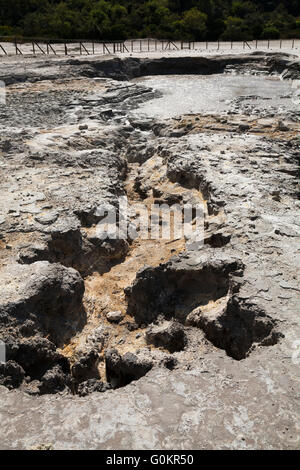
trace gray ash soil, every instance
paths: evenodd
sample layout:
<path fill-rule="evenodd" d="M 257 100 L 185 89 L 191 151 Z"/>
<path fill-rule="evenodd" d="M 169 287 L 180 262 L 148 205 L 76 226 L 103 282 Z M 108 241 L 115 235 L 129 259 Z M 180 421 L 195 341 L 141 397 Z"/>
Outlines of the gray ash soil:
<path fill-rule="evenodd" d="M 298 317 L 299 293 L 299 110 L 293 99 L 292 79 L 299 78 L 299 62 L 288 56 L 256 54 L 244 57 L 110 60 L 106 61 L 61 61 L 59 69 L 54 60 L 13 70 L 0 64 L 0 76 L 7 79 L 7 106 L 0 105 L 0 285 L 0 337 L 7 345 L 7 363 L 0 364 L 1 434 L 2 448 L 28 448 L 49 443 L 55 448 L 262 448 L 300 448 L 298 393 L 299 366 L 292 357 L 300 332 Z M 138 202 L 149 208 L 154 204 L 201 204 L 205 210 L 203 246 L 197 248 L 183 236 L 173 240 L 99 239 L 96 229 L 104 211 L 119 204 L 120 197 L 126 196 L 131 209 Z M 236 95 L 213 112 L 196 111 L 178 114 L 179 102 L 166 118 L 151 114 L 164 97 L 158 77 L 136 82 L 127 79 L 144 75 L 181 74 L 180 83 L 192 89 L 187 73 L 210 74 L 222 84 L 223 73 L 237 73 L 239 82 L 251 73 L 274 78 L 286 78 L 284 86 L 291 94 L 278 94 L 267 107 L 260 95 Z M 33 414 L 30 434 L 19 431 L 15 440 L 9 426 L 22 426 L 23 404 Z M 58 428 L 54 419 L 68 408 L 69 414 Z M 67 437 L 68 419 L 72 421 L 73 434 Z M 124 411 L 128 405 L 136 431 Z M 83 416 L 87 423 L 84 430 L 77 428 Z M 12 416 L 6 413 L 7 408 L 15 409 Z"/>

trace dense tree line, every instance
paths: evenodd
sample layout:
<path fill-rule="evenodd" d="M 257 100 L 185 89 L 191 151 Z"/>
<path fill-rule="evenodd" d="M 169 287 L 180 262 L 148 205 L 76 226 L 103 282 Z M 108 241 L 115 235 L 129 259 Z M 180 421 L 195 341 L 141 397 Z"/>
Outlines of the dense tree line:
<path fill-rule="evenodd" d="M 120 39 L 144 37 L 197 40 L 241 40 L 265 38 L 279 38 L 300 37 L 300 0 L 137 0 L 0 0 L 0 36 L 18 35 L 28 37 L 112 39 Z"/>

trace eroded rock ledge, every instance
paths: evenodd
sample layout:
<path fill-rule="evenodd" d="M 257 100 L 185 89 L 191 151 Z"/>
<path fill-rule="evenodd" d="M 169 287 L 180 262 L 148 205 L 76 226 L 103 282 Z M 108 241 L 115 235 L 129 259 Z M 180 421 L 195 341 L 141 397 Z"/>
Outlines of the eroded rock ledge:
<path fill-rule="evenodd" d="M 169 57 L 157 59 L 149 59 L 129 58 L 121 59 L 117 58 L 111 59 L 86 58 L 78 59 L 66 59 L 37 62 L 34 68 L 29 67 L 25 73 L 23 67 L 18 68 L 14 63 L 13 67 L 6 66 L 6 70 L 1 70 L 0 80 L 5 81 L 7 85 L 27 81 L 35 81 L 84 76 L 91 78 L 98 77 L 104 77 L 119 80 L 128 80 L 139 77 L 152 75 L 181 74 L 209 74 L 222 73 L 228 69 L 234 69 L 239 72 L 283 73 L 284 78 L 297 79 L 300 68 L 298 56 L 281 53 L 266 53 L 257 51 L 249 54 L 237 55 L 222 55 L 210 57 Z"/>

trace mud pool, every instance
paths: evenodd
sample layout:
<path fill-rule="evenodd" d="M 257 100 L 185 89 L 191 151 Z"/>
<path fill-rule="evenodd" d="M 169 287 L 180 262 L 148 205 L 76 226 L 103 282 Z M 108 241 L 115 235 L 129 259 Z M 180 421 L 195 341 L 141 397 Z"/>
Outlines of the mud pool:
<path fill-rule="evenodd" d="M 137 112 L 149 117 L 170 118 L 185 114 L 208 113 L 218 113 L 226 111 L 230 102 L 238 98 L 243 98 L 249 103 L 267 108 L 274 107 L 283 107 L 291 106 L 291 101 L 292 85 L 291 81 L 283 81 L 278 78 L 247 75 L 223 74 L 217 74 L 208 76 L 190 75 L 170 75 L 138 78 L 135 82 L 152 88 L 162 93 L 161 97 L 143 104 Z"/>

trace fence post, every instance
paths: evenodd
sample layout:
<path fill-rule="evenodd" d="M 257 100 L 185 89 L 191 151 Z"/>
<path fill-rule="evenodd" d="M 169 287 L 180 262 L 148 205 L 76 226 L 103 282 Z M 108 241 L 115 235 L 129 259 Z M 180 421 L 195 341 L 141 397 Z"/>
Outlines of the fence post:
<path fill-rule="evenodd" d="M 268 40 L 268 50 L 270 47 L 270 40 Z"/>
<path fill-rule="evenodd" d="M 32 40 L 32 45 L 33 55 L 35 55 L 35 46 L 33 41 Z"/>
<path fill-rule="evenodd" d="M 293 38 L 292 45 L 292 49 L 294 49 L 295 41 Z"/>
<path fill-rule="evenodd" d="M 68 55 L 67 45 L 68 44 L 64 43 L 65 53 L 65 55 Z"/>
<path fill-rule="evenodd" d="M 0 47 L 2 51 L 3 51 L 5 55 L 8 55 L 6 51 L 2 45 L 0 43 Z"/>

